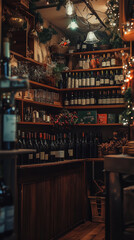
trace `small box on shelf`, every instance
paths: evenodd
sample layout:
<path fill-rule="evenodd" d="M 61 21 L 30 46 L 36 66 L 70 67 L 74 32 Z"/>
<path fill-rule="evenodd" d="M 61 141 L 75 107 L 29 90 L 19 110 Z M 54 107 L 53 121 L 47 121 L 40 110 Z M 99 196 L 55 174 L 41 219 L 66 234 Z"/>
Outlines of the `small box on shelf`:
<path fill-rule="evenodd" d="M 97 123 L 100 124 L 107 124 L 107 114 L 97 114 Z"/>
<path fill-rule="evenodd" d="M 78 113 L 78 123 L 89 124 L 96 124 L 97 122 L 97 111 L 95 110 L 79 110 Z"/>

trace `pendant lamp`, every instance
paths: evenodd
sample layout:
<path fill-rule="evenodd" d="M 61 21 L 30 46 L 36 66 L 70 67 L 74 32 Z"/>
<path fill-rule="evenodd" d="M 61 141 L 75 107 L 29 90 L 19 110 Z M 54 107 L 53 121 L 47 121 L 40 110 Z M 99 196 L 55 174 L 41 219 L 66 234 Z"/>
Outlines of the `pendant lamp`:
<path fill-rule="evenodd" d="M 99 42 L 99 41 L 95 35 L 94 32 L 90 31 L 89 31 L 87 35 L 86 40 L 85 39 L 84 43 L 89 44 L 94 44 L 98 42 Z"/>

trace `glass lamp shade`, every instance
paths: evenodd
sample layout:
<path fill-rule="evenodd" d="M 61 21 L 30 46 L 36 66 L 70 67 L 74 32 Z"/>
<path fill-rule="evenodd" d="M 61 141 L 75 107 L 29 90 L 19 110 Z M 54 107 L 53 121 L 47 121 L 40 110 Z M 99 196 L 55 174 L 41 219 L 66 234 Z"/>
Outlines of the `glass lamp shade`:
<path fill-rule="evenodd" d="M 66 2 L 66 7 L 65 5 L 66 10 L 66 14 L 69 16 L 73 15 L 74 11 L 74 7 L 73 3 L 69 0 Z"/>
<path fill-rule="evenodd" d="M 73 19 L 69 25 L 68 25 L 67 29 L 71 29 L 74 30 L 79 27 L 78 26 L 78 25 L 76 21 L 74 20 Z"/>
<path fill-rule="evenodd" d="M 99 42 L 99 41 L 95 35 L 94 32 L 90 31 L 89 31 L 87 35 L 86 40 L 83 42 L 89 44 L 94 44 L 98 42 Z"/>

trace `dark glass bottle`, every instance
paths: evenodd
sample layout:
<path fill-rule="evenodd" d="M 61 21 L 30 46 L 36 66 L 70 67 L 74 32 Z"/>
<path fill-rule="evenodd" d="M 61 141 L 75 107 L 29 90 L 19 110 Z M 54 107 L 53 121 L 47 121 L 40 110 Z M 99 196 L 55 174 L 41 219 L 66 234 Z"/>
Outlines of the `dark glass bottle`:
<path fill-rule="evenodd" d="M 33 134 L 33 132 L 31 135 L 31 132 L 28 132 L 28 140 L 26 146 L 27 144 L 27 149 L 34 149 L 33 144 L 31 139 Z M 34 163 L 33 158 L 34 160 L 34 154 L 33 153 L 29 153 L 28 156 L 28 164 L 33 164 Z"/>
<path fill-rule="evenodd" d="M 51 139 L 50 148 L 50 161 L 53 162 L 55 161 L 55 148 L 54 141 L 54 137 L 55 136 L 51 135 Z"/>
<path fill-rule="evenodd" d="M 47 134 L 45 133 L 42 135 L 44 136 L 43 141 L 44 148 L 45 154 L 45 162 L 48 163 L 49 159 L 49 148 L 47 138 Z"/>
<path fill-rule="evenodd" d="M 2 77 L 8 78 L 11 77 L 11 70 L 10 55 L 10 45 L 9 38 L 5 37 L 4 39 L 3 37 L 3 57 L 1 67 L 1 73 Z"/>
<path fill-rule="evenodd" d="M 45 150 L 43 142 L 42 133 L 40 133 L 40 139 L 39 144 L 40 158 L 40 163 L 44 163 L 45 161 Z"/>
<path fill-rule="evenodd" d="M 2 149 L 9 150 L 13 149 L 15 148 L 16 140 L 16 119 L 15 108 L 14 104 L 13 97 L 11 98 L 12 94 L 11 96 L 10 93 L 7 94 L 6 103 L 4 99 L 2 110 L 2 115 L 3 113 L 2 120 L 2 128 L 3 132 L 2 137 Z"/>
<path fill-rule="evenodd" d="M 62 133 L 60 133 L 59 136 L 59 147 L 58 145 L 59 151 L 59 161 L 63 161 L 65 158 L 65 153 L 64 144 L 62 136 Z"/>
<path fill-rule="evenodd" d="M 33 148 L 36 149 L 36 153 L 34 153 L 34 163 L 39 163 L 40 161 L 40 156 L 39 151 L 40 153 L 39 148 L 39 146 L 37 138 L 37 132 L 34 132 L 34 139 L 33 144 Z"/>
<path fill-rule="evenodd" d="M 68 146 L 68 159 L 70 159 L 70 160 L 74 158 L 74 140 L 72 135 L 70 134 L 72 133 L 69 133 Z"/>

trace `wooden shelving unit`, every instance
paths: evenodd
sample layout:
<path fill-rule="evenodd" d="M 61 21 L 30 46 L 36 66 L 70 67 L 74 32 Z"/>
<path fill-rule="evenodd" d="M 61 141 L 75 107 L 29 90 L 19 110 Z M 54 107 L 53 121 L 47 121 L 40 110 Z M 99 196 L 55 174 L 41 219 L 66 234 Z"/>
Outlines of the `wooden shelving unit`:
<path fill-rule="evenodd" d="M 25 122 L 21 121 L 23 122 L 19 122 L 16 124 L 23 125 L 31 125 L 36 126 L 40 125 L 45 126 L 53 126 L 53 124 L 52 123 L 38 122 Z"/>
<path fill-rule="evenodd" d="M 100 68 L 86 69 L 77 69 L 65 71 L 64 73 L 73 72 L 89 72 L 96 71 L 109 70 L 123 69 L 123 67 L 121 66 L 116 66 L 112 67 L 106 67 Z"/>
<path fill-rule="evenodd" d="M 55 87 L 51 86 L 41 83 L 29 80 L 29 82 L 30 86 L 38 88 L 42 88 L 49 89 L 55 91 L 57 91 L 61 90 Z"/>
<path fill-rule="evenodd" d="M 20 101 L 24 103 L 36 105 L 39 105 L 47 107 L 57 108 L 61 109 L 59 108 L 63 108 L 62 105 L 51 104 L 42 102 L 38 102 L 26 99 L 17 98 L 14 100 L 19 101 Z"/>
<path fill-rule="evenodd" d="M 104 109 L 111 108 L 109 109 L 116 108 L 114 109 L 119 108 L 125 108 L 125 104 L 122 104 L 118 105 L 97 105 L 83 106 L 68 106 L 64 108 L 69 109 Z"/>
<path fill-rule="evenodd" d="M 63 92 L 76 91 L 81 91 L 96 90 L 106 90 L 119 89 L 122 87 L 120 86 L 103 86 L 99 87 L 93 86 L 95 87 L 87 87 L 75 88 L 71 88 L 67 89 L 69 88 L 65 89 L 67 88 L 61 89 L 59 89 L 59 92 Z"/>
<path fill-rule="evenodd" d="M 37 61 L 31 58 L 28 58 L 20 54 L 13 51 L 10 51 L 11 55 L 14 55 L 17 59 L 27 61 L 33 64 L 39 65 L 42 66 L 46 66 L 44 64 Z"/>

